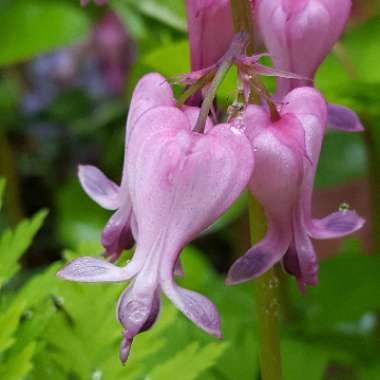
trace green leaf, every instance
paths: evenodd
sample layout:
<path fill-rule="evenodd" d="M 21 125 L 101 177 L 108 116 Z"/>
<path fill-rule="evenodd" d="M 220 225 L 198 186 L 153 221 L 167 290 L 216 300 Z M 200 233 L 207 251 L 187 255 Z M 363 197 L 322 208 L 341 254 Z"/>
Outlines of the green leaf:
<path fill-rule="evenodd" d="M 168 78 L 171 78 L 179 74 L 189 72 L 190 68 L 189 63 L 190 62 L 189 55 L 189 47 L 187 39 L 179 42 L 168 44 L 160 47 L 160 48 L 153 51 L 143 57 L 141 63 L 148 66 L 153 70 L 159 72 Z M 169 59 L 169 57 L 176 57 L 176 59 Z"/>
<path fill-rule="evenodd" d="M 16 299 L 23 300 L 25 301 L 27 307 L 31 307 L 35 305 L 40 303 L 47 298 L 55 294 L 58 288 L 60 280 L 55 276 L 56 273 L 62 265 L 61 263 L 55 263 L 41 273 L 33 275 L 31 279 L 19 290 L 16 296 Z"/>
<path fill-rule="evenodd" d="M 85 38 L 89 27 L 89 22 L 85 12 L 71 4 L 63 1 L 43 0 L 16 0 L 3 3 L 0 7 L 1 18 L 0 31 L 1 36 L 0 65 L 11 65 L 31 58 L 46 51 L 76 42 L 80 39 Z"/>
<path fill-rule="evenodd" d="M 186 19 L 185 2 L 176 0 L 140 0 L 139 2 L 134 2 L 138 10 L 145 15 L 157 20 L 180 31 L 186 31 L 187 28 Z"/>
<path fill-rule="evenodd" d="M 368 172 L 368 158 L 363 134 L 351 133 L 346 133 L 329 130 L 325 136 L 320 157 L 316 179 L 316 187 L 329 187 L 355 180 L 365 178 Z"/>
<path fill-rule="evenodd" d="M 19 259 L 25 252 L 30 245 L 35 235 L 40 228 L 47 214 L 47 210 L 40 210 L 32 219 L 23 221 L 18 225 L 14 231 L 8 230 L 1 236 L 0 241 L 0 287 L 12 277 L 16 274 L 20 266 L 18 262 Z"/>
<path fill-rule="evenodd" d="M 29 344 L 18 354 L 9 358 L 9 360 L 2 364 L 0 372 L 0 380 L 20 380 L 25 378 L 25 377 L 32 368 L 32 358 L 36 349 L 36 343 L 34 342 Z"/>
<path fill-rule="evenodd" d="M 14 334 L 18 328 L 21 315 L 25 308 L 25 303 L 21 301 L 12 304 L 7 310 L 3 311 L 0 317 L 0 327 L 1 325 L 0 334 L 0 353 L 3 352 L 13 345 L 15 341 Z"/>
<path fill-rule="evenodd" d="M 289 380 L 304 379 L 307 373 L 307 380 L 321 380 L 327 365 L 330 358 L 330 355 L 328 351 L 312 344 L 309 344 L 287 338 L 287 339 L 282 340 L 282 349 L 284 380 Z"/>
<path fill-rule="evenodd" d="M 314 288 L 309 288 L 305 297 L 300 298 L 295 289 L 295 299 L 303 309 L 302 313 L 313 329 L 331 329 L 343 323 L 359 321 L 362 316 L 369 312 L 378 310 L 380 307 L 380 299 L 376 295 L 380 294 L 380 283 L 378 277 L 378 269 L 380 266 L 380 255 L 375 255 L 369 256 L 359 253 L 358 249 L 350 246 L 338 256 L 321 262 L 320 278 L 319 285 Z"/>
<path fill-rule="evenodd" d="M 227 347 L 227 343 L 212 343 L 202 348 L 199 347 L 199 343 L 195 342 L 189 345 L 173 357 L 155 368 L 148 377 L 153 380 L 166 380 L 170 378 L 175 374 L 182 380 L 192 380 L 196 379 L 206 370 L 212 367 Z"/>

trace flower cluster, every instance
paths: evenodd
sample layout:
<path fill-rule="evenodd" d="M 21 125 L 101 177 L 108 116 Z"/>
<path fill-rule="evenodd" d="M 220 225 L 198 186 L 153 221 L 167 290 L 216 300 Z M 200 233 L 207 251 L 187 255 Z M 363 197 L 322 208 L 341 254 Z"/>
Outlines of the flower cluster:
<path fill-rule="evenodd" d="M 107 261 L 92 257 L 82 257 L 71 262 L 58 273 L 59 277 L 78 282 L 108 282 L 131 281 L 121 296 L 117 308 L 118 319 L 124 328 L 124 338 L 121 347 L 121 361 L 126 362 L 134 336 L 154 325 L 159 312 L 161 290 L 195 324 L 213 336 L 221 337 L 219 316 L 212 302 L 200 294 L 179 287 L 174 281 L 174 275 L 183 275 L 179 257 L 183 247 L 214 222 L 239 196 L 247 187 L 265 211 L 268 227 L 267 235 L 232 265 L 226 281 L 228 285 L 250 280 L 260 275 L 280 261 L 285 271 L 295 276 L 302 292 L 306 285 L 315 285 L 318 280 L 318 261 L 311 240 L 341 237 L 358 230 L 365 222 L 354 211 L 342 210 L 318 220 L 311 218 L 311 205 L 314 180 L 325 130 L 329 126 L 350 131 L 361 130 L 360 122 L 353 112 L 341 106 L 327 104 L 323 97 L 311 84 L 317 69 L 342 32 L 349 14 L 350 0 L 306 0 L 258 0 L 254 14 L 262 37 L 274 63 L 273 70 L 257 64 L 257 57 L 246 57 L 242 40 L 234 43 L 229 2 L 225 0 L 187 0 L 193 74 L 183 77 L 186 84 L 207 93 L 202 108 L 175 101 L 171 87 L 161 75 L 154 73 L 143 76 L 133 94 L 127 122 L 124 167 L 120 186 L 114 183 L 95 167 L 82 165 L 79 169 L 80 182 L 87 194 L 100 205 L 115 212 L 103 231 L 102 240 L 106 257 L 115 262 L 123 250 L 136 244 L 132 260 L 122 268 Z M 237 64 L 242 85 L 243 106 L 230 116 L 227 123 L 218 123 L 210 114 L 216 82 L 229 64 Z M 257 75 L 275 75 L 279 77 L 276 95 L 271 99 Z M 252 104 L 255 90 L 269 105 Z"/>

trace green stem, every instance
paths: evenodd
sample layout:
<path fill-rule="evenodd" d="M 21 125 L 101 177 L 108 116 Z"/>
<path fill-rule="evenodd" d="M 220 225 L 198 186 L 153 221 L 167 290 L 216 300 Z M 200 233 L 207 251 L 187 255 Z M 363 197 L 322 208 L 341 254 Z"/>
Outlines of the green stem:
<path fill-rule="evenodd" d="M 281 358 L 279 328 L 280 302 L 280 298 L 278 293 L 280 282 L 276 274 L 275 268 L 273 268 L 255 280 L 256 316 L 258 332 L 259 346 L 259 353 L 261 376 L 261 380 L 280 380 L 282 376 Z M 266 229 L 265 215 L 261 207 L 251 196 L 249 206 L 250 228 L 252 244 L 256 244 L 265 235 Z"/>
<path fill-rule="evenodd" d="M 217 90 L 227 74 L 229 70 L 233 64 L 236 57 L 242 54 L 246 48 L 247 44 L 247 35 L 244 33 L 238 33 L 234 38 L 228 51 L 222 58 L 216 72 L 215 76 L 212 81 L 207 91 L 207 93 L 202 104 L 199 116 L 196 124 L 193 130 L 194 132 L 203 133 L 205 127 L 206 121 L 214 101 L 216 94 Z"/>
<path fill-rule="evenodd" d="M 375 252 L 380 253 L 380 196 L 379 198 L 380 190 L 380 139 L 376 131 L 377 125 L 372 121 L 371 117 L 366 117 L 362 114 L 361 116 L 366 126 L 365 134 L 368 158 L 369 166 L 369 173 L 368 171 L 370 189 L 371 203 L 371 213 L 372 229 L 373 247 Z"/>
<path fill-rule="evenodd" d="M 281 357 L 279 329 L 279 311 L 280 305 L 278 293 L 279 284 L 279 280 L 275 273 L 275 269 L 273 268 L 268 272 L 256 279 L 256 287 L 255 291 L 256 303 L 256 314 L 259 344 L 259 353 L 261 377 L 262 380 L 281 380 L 282 376 Z M 250 38 L 250 54 L 254 54 L 254 27 L 252 15 L 252 0 L 230 0 L 234 24 L 235 32 L 246 32 Z M 262 239 L 266 232 L 266 219 L 262 208 L 257 201 L 250 197 L 249 211 L 251 240 L 252 244 L 255 244 Z M 277 117 L 274 113 L 273 117 Z"/>

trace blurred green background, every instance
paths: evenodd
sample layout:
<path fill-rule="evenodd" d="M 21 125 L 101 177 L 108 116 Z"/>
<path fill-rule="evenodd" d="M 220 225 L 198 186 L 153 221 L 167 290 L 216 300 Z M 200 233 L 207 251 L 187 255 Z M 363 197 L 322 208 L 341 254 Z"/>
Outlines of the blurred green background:
<path fill-rule="evenodd" d="M 66 283 L 55 278 L 54 274 L 66 260 L 81 255 L 97 255 L 101 253 L 99 238 L 101 230 L 110 215 L 85 196 L 76 177 L 76 167 L 80 163 L 97 165 L 115 181 L 120 180 L 124 146 L 125 122 L 131 90 L 145 72 L 158 71 L 170 78 L 190 70 L 184 2 L 177 0 L 110 0 L 108 6 L 80 8 L 78 0 L 0 0 L 0 176 L 1 210 L 0 221 L 0 380 L 116 380 L 121 379 L 162 380 L 173 379 L 238 380 L 259 379 L 253 283 L 226 289 L 223 284 L 225 273 L 231 263 L 248 248 L 247 196 L 243 195 L 225 215 L 183 253 L 184 278 L 179 280 L 185 286 L 207 295 L 216 303 L 221 315 L 224 341 L 216 341 L 202 333 L 164 300 L 165 308 L 156 327 L 135 339 L 130 360 L 124 369 L 119 362 L 117 354 L 122 332 L 114 314 L 117 298 L 125 285 L 82 285 Z M 275 304 L 270 312 L 281 312 L 284 380 L 380 380 L 380 81 L 380 0 L 356 0 L 346 33 L 319 71 L 316 85 L 330 101 L 350 106 L 359 113 L 367 130 L 353 135 L 330 130 L 326 136 L 317 176 L 313 207 L 315 216 L 322 216 L 339 208 L 340 204 L 347 203 L 367 219 L 366 227 L 359 233 L 343 241 L 315 242 L 322 261 L 320 284 L 301 297 L 293 281 L 279 273 L 279 281 L 283 282 L 282 308 Z M 219 104 L 226 104 L 234 99 L 234 75 L 232 71 L 219 94 Z M 126 260 L 131 253 L 127 251 L 120 261 Z"/>

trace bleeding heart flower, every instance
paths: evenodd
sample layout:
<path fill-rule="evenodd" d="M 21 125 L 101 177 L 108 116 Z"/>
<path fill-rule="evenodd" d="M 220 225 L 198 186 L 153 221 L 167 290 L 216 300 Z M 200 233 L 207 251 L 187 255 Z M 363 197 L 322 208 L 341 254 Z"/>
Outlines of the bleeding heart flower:
<path fill-rule="evenodd" d="M 318 261 L 310 237 L 320 239 L 341 237 L 350 234 L 363 226 L 364 222 L 354 211 L 338 211 L 323 219 L 317 220 L 311 218 L 311 205 L 313 184 L 326 124 L 327 110 L 325 101 L 317 91 L 308 87 L 294 89 L 284 98 L 279 120 L 273 122 L 265 109 L 257 106 L 248 106 L 242 120 L 255 153 L 255 166 L 249 187 L 253 195 L 264 208 L 268 226 L 268 231 L 264 239 L 254 246 L 242 257 L 234 263 L 228 274 L 227 283 L 232 284 L 243 282 L 261 275 L 282 259 L 285 270 L 296 276 L 301 290 L 307 285 L 316 285 L 318 278 Z"/>
<path fill-rule="evenodd" d="M 126 219 L 131 219 L 133 234 L 136 240 L 136 250 L 132 259 L 124 268 L 92 257 L 86 257 L 75 260 L 60 271 L 58 275 L 69 280 L 83 282 L 132 281 L 121 297 L 118 306 L 118 317 L 125 330 L 121 351 L 121 360 L 126 362 L 134 335 L 151 328 L 158 315 L 160 305 L 159 296 L 161 289 L 175 305 L 191 320 L 206 332 L 217 337 L 221 337 L 219 316 L 214 305 L 204 296 L 177 286 L 174 281 L 173 274 L 183 247 L 209 226 L 233 203 L 248 184 L 253 168 L 253 154 L 249 141 L 242 131 L 228 124 L 212 125 L 211 119 L 207 121 L 205 135 L 192 131 L 199 112 L 198 108 L 187 107 L 183 109 L 176 108 L 170 88 L 163 78 L 157 74 L 150 74 L 141 80 L 134 94 L 128 121 L 127 144 L 122 185 L 118 191 L 103 178 L 96 186 L 84 186 L 87 190 L 94 187 L 98 190 L 91 192 L 92 196 L 105 205 L 118 205 L 120 214 Z M 102 191 L 106 182 L 106 191 Z M 167 104 L 159 106 L 159 102 Z"/>
<path fill-rule="evenodd" d="M 130 226 L 132 211 L 127 181 L 127 176 L 125 166 L 120 187 L 107 178 L 100 170 L 92 166 L 86 165 L 79 167 L 78 173 L 81 184 L 86 193 L 96 202 L 105 209 L 113 210 L 117 210 L 106 225 L 102 234 L 102 243 L 105 249 L 105 256 L 110 257 L 111 261 L 115 261 L 120 255 L 123 250 L 131 248 L 134 242 Z M 132 96 L 126 129 L 126 136 L 125 151 L 127 151 L 129 136 L 142 114 L 153 108 L 161 106 L 175 106 L 175 101 L 172 91 L 169 85 L 162 76 L 155 74 L 150 74 L 142 78 L 138 83 Z"/>
<path fill-rule="evenodd" d="M 193 72 L 215 64 L 224 54 L 228 50 L 234 34 L 231 13 L 230 0 L 186 0 L 188 27 L 190 44 L 191 58 L 191 65 Z"/>
<path fill-rule="evenodd" d="M 348 19 L 351 7 L 351 0 L 258 0 L 256 5 L 257 19 L 262 37 L 271 56 L 276 69 L 284 70 L 309 79 L 288 78 L 278 77 L 277 97 L 281 99 L 293 89 L 303 86 L 312 86 L 315 73 L 342 33 Z M 364 130 L 357 115 L 347 107 L 331 104 L 328 109 L 328 126 L 334 128 L 353 132 Z"/>

